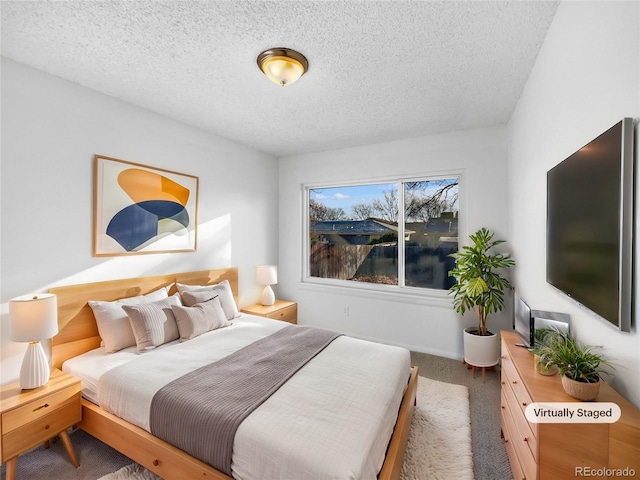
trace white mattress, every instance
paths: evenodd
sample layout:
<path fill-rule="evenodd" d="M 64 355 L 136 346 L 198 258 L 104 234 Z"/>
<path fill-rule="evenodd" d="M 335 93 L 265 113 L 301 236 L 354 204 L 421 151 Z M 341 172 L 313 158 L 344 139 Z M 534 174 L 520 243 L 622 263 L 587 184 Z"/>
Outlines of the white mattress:
<path fill-rule="evenodd" d="M 341 336 L 328 346 L 250 415 L 240 426 L 235 436 L 232 469 L 234 478 L 239 480 L 278 479 L 375 479 L 381 467 L 407 381 L 410 368 L 409 352 L 404 349 Z M 142 355 L 136 354 L 135 347 L 108 355 L 100 348 L 65 362 L 62 369 L 83 379 L 83 393 L 87 398 L 128 421 L 149 430 L 149 407 L 154 394 L 165 384 L 202 365 L 219 359 L 287 325 L 286 323 L 244 314 L 230 326 L 205 334 L 183 343 L 174 342 Z M 123 378 L 114 374 L 127 370 Z M 111 369 L 127 364 L 115 371 Z"/>

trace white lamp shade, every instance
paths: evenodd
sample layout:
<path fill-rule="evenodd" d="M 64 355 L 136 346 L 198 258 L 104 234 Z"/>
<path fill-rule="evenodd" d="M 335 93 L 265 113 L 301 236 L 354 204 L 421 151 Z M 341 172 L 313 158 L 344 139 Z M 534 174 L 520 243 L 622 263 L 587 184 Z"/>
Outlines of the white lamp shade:
<path fill-rule="evenodd" d="M 273 265 L 269 265 L 265 266 L 257 266 L 257 272 L 256 277 L 258 284 L 263 285 L 270 285 L 277 284 L 277 267 Z"/>
<path fill-rule="evenodd" d="M 10 340 L 17 342 L 32 342 L 50 338 L 58 333 L 57 304 L 57 297 L 53 294 L 35 294 L 15 298 L 9 301 L 9 313 L 11 329 Z"/>

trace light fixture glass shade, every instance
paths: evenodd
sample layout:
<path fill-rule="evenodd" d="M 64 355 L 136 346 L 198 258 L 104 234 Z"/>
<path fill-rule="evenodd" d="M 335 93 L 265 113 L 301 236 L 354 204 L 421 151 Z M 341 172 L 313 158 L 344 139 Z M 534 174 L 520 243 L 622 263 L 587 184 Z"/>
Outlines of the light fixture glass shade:
<path fill-rule="evenodd" d="M 9 300 L 9 312 L 11 332 L 10 339 L 17 342 L 30 342 L 24 357 L 20 374 L 20 386 L 24 389 L 32 389 L 46 384 L 50 376 L 50 366 L 39 340 L 50 338 L 57 334 L 58 330 L 57 315 L 57 297 L 52 294 L 39 294 L 19 297 Z"/>
<path fill-rule="evenodd" d="M 277 284 L 277 266 L 271 265 L 264 266 L 257 266 L 256 278 L 259 285 L 270 285 Z"/>
<path fill-rule="evenodd" d="M 296 61 L 285 57 L 277 56 L 266 60 L 263 64 L 263 70 L 265 74 L 270 80 L 279 85 L 284 86 L 292 84 L 300 78 L 304 72 L 302 65 Z"/>
<path fill-rule="evenodd" d="M 273 82 L 282 86 L 286 86 L 296 82 L 308 69 L 308 63 L 305 57 L 300 53 L 290 49 L 284 48 L 278 48 L 262 52 L 258 57 L 258 65 L 265 75 Z"/>

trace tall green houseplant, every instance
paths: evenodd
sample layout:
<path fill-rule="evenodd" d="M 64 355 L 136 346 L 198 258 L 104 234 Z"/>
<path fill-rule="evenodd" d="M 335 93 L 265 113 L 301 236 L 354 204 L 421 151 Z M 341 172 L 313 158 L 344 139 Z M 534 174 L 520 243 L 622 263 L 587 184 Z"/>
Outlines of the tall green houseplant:
<path fill-rule="evenodd" d="M 500 240 L 493 240 L 494 234 L 484 227 L 470 236 L 473 246 L 464 246 L 462 251 L 451 255 L 456 261 L 455 268 L 449 272 L 449 276 L 455 277 L 456 283 L 448 290 L 454 297 L 453 305 L 456 312 L 463 314 L 468 310 L 476 310 L 478 317 L 478 335 L 487 335 L 486 319 L 488 314 L 501 311 L 504 307 L 504 290 L 513 288 L 509 280 L 502 276 L 497 270 L 508 268 L 516 264 L 509 254 L 493 253 L 489 251 L 506 241 Z"/>

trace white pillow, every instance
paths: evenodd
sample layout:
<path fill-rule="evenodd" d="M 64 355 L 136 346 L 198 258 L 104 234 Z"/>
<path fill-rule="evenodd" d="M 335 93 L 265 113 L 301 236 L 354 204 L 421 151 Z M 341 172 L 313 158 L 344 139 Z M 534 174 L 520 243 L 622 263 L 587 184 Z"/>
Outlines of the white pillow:
<path fill-rule="evenodd" d="M 224 280 L 218 284 L 201 286 L 176 283 L 178 290 L 182 295 L 185 292 L 195 292 L 212 290 L 218 292 L 221 305 L 227 319 L 230 320 L 239 316 L 239 314 L 230 284 L 228 280 Z M 183 297 L 183 303 L 188 306 L 193 306 L 193 304 L 190 305 L 188 300 Z"/>
<path fill-rule="evenodd" d="M 230 325 L 230 323 L 227 319 L 222 308 L 218 296 L 206 302 L 196 304 L 191 307 L 174 305 L 171 307 L 175 316 L 179 332 L 181 341 L 185 341 L 212 330 Z"/>
<path fill-rule="evenodd" d="M 127 314 L 134 334 L 138 353 L 142 353 L 165 343 L 178 339 L 180 337 L 175 317 L 171 308 L 176 305 L 181 305 L 180 297 L 178 293 L 169 297 L 155 302 L 135 305 L 125 305 L 122 307 Z"/>
<path fill-rule="evenodd" d="M 171 286 L 167 286 L 145 295 L 130 297 L 111 302 L 103 301 L 89 301 L 88 303 L 92 309 L 95 317 L 99 333 L 105 348 L 105 353 L 112 353 L 137 344 L 127 315 L 121 306 L 126 305 L 134 305 L 152 302 L 163 299 L 168 297 L 168 292 Z"/>

